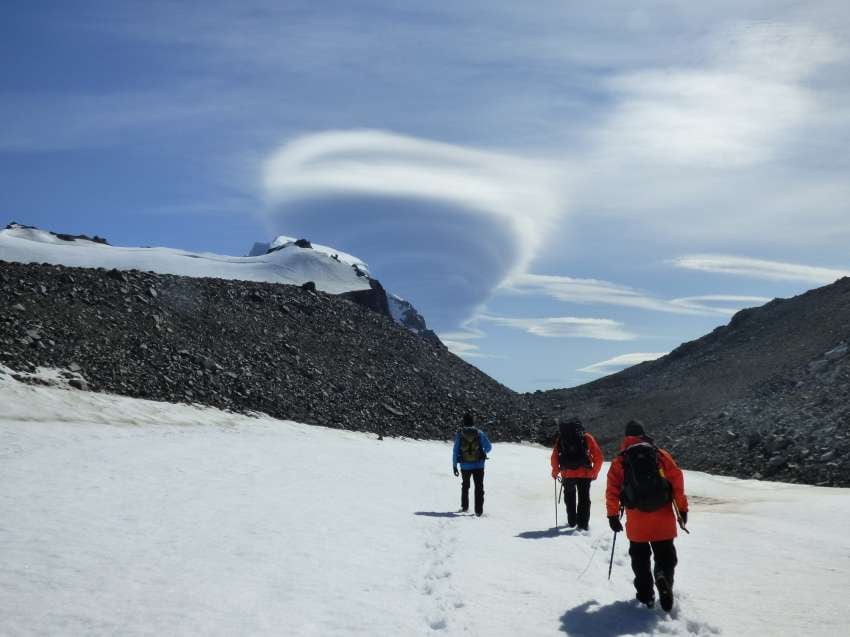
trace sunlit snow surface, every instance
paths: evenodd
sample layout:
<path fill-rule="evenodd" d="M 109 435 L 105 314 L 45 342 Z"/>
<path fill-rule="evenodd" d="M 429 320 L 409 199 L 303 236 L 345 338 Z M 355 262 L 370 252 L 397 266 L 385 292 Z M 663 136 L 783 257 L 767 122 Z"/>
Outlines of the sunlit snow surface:
<path fill-rule="evenodd" d="M 46 263 L 76 267 L 128 270 L 132 269 L 192 277 L 206 277 L 299 285 L 312 280 L 320 290 L 333 294 L 370 289 L 369 280 L 357 274 L 352 264 L 357 263 L 362 271 L 369 272 L 360 260 L 344 253 L 337 260 L 331 257 L 332 249 L 321 245 L 315 250 L 290 245 L 280 250 L 258 256 L 244 257 L 192 252 L 168 248 L 115 247 L 83 240 L 64 241 L 48 232 L 36 229 L 20 227 L 0 230 L 0 260 L 27 263 Z"/>
<path fill-rule="evenodd" d="M 604 476 L 594 484 L 590 533 L 554 530 L 554 483 L 549 477 L 548 450 L 530 445 L 496 444 L 487 467 L 485 517 L 456 516 L 460 483 L 452 475 L 448 443 L 390 439 L 192 407 L 20 384 L 5 372 L 0 382 L 0 635 L 472 635 L 491 636 L 580 635 L 600 637 L 634 635 L 846 635 L 850 581 L 850 490 L 743 481 L 689 472 L 685 481 L 692 504 L 691 535 L 678 538 L 677 606 L 670 615 L 634 603 L 626 540 L 618 538 L 612 580 L 606 580 L 612 538 L 601 507 Z"/>

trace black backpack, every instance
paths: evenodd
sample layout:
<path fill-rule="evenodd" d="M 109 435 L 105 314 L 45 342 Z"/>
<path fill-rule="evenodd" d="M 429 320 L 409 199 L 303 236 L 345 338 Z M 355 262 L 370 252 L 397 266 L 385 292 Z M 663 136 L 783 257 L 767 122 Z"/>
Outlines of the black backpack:
<path fill-rule="evenodd" d="M 464 427 L 460 433 L 460 454 L 461 462 L 470 463 L 487 459 L 481 444 L 479 432 L 475 427 Z"/>
<path fill-rule="evenodd" d="M 569 422 L 559 424 L 559 452 L 558 459 L 560 469 L 570 469 L 589 468 L 592 466 L 590 461 L 588 448 L 583 427 L 579 422 Z"/>
<path fill-rule="evenodd" d="M 658 510 L 672 501 L 672 484 L 663 476 L 658 457 L 659 449 L 649 442 L 641 442 L 631 446 L 620 453 L 623 464 L 624 478 L 620 498 L 621 502 L 625 508 L 636 509 L 646 512 Z"/>

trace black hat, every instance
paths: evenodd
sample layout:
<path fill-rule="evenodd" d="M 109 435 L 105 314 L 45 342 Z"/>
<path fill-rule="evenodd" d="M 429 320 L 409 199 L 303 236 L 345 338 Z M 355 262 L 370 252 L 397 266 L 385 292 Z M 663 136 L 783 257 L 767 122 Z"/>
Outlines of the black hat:
<path fill-rule="evenodd" d="M 625 435 L 628 436 L 646 436 L 643 424 L 637 420 L 631 420 L 626 424 Z"/>
<path fill-rule="evenodd" d="M 560 419 L 559 424 L 562 425 L 574 426 L 582 424 L 581 420 L 576 416 L 565 416 Z"/>
<path fill-rule="evenodd" d="M 470 413 L 466 413 L 463 417 L 463 426 L 466 427 L 470 427 L 474 426 L 474 419 L 472 414 Z"/>

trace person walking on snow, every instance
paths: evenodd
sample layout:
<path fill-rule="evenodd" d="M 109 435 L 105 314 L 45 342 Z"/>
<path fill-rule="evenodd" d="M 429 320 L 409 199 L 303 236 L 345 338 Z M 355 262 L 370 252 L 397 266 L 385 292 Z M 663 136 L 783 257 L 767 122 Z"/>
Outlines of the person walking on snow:
<path fill-rule="evenodd" d="M 590 483 L 597 478 L 604 460 L 602 451 L 594 437 L 585 431 L 581 422 L 577 417 L 561 420 L 550 460 L 552 478 L 556 479 L 560 475 L 564 491 L 568 528 L 577 526 L 579 530 L 588 530 L 591 504 L 590 497 Z"/>
<path fill-rule="evenodd" d="M 610 527 L 615 533 L 624 530 L 620 520 L 621 507 L 626 511 L 626 535 L 630 542 L 629 550 L 637 600 L 651 608 L 654 604 L 654 582 L 663 610 L 668 611 L 673 607 L 673 583 L 677 557 L 674 540 L 677 535 L 677 517 L 683 527 L 687 523 L 688 501 L 684 491 L 684 480 L 682 472 L 669 452 L 658 448 L 645 433 L 642 423 L 632 420 L 627 424 L 620 452 L 612 461 L 608 472 L 606 494 L 607 513 Z M 654 568 L 651 567 L 651 556 L 654 556 Z"/>
<path fill-rule="evenodd" d="M 463 425 L 461 430 L 457 432 L 454 443 L 453 452 L 453 472 L 455 476 L 459 476 L 458 465 L 462 476 L 461 503 L 461 512 L 467 512 L 469 505 L 469 497 L 470 477 L 474 482 L 474 504 L 476 516 L 481 516 L 483 512 L 484 494 L 484 468 L 487 455 L 492 449 L 492 445 L 485 433 L 474 426 L 474 420 L 472 415 L 468 413 L 463 416 Z"/>

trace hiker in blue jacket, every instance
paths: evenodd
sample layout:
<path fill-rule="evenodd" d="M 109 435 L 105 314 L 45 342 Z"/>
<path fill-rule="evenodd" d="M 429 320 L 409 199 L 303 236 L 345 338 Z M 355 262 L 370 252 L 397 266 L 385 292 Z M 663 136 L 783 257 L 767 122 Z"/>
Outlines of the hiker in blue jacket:
<path fill-rule="evenodd" d="M 484 468 L 487 455 L 492 449 L 492 445 L 485 433 L 475 427 L 472 414 L 468 413 L 463 416 L 463 427 L 456 435 L 453 450 L 453 472 L 455 476 L 459 476 L 458 465 L 462 476 L 461 505 L 461 512 L 467 512 L 469 505 L 469 498 L 470 476 L 473 480 L 475 485 L 474 495 L 476 516 L 481 516 L 483 512 L 484 494 Z"/>

